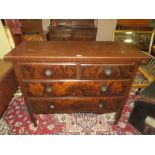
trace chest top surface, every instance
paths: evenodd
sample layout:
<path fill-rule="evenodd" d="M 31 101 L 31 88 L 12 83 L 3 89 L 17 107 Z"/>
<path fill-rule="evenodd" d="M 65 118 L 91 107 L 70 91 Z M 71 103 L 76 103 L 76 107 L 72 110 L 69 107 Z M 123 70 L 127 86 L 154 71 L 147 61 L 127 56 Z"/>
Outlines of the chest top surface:
<path fill-rule="evenodd" d="M 16 61 L 44 61 L 42 60 L 49 61 L 65 61 L 63 62 L 70 61 L 90 61 L 107 60 L 105 59 L 119 61 L 123 60 L 128 61 L 142 61 L 146 59 L 149 59 L 149 56 L 140 51 L 140 49 L 133 45 L 125 44 L 121 44 L 114 42 L 106 42 L 86 41 L 48 41 L 44 42 L 23 42 L 5 56 L 5 60 Z"/>

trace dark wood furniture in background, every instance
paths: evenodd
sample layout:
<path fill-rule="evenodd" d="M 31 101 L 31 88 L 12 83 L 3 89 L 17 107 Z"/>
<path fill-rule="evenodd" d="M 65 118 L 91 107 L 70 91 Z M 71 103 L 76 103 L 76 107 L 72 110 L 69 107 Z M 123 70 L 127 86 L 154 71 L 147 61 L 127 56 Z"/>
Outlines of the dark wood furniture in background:
<path fill-rule="evenodd" d="M 59 19 L 55 20 L 51 20 L 51 26 L 49 27 L 49 31 L 47 35 L 47 39 L 50 40 L 96 40 L 96 35 L 97 29 L 94 25 L 94 20 L 90 19 L 74 19 L 70 20 L 62 19 L 57 20 Z"/>
<path fill-rule="evenodd" d="M 9 103 L 9 102 L 12 98 L 14 93 L 15 93 L 18 88 L 18 83 L 13 69 L 12 64 L 4 61 L 5 60 L 0 60 L 0 118 L 4 112 L 6 108 Z"/>
<path fill-rule="evenodd" d="M 136 26 L 134 27 L 138 26 L 145 27 L 149 26 L 150 20 L 151 19 L 117 19 L 117 23 L 118 25 L 131 26 Z"/>
<path fill-rule="evenodd" d="M 155 55 L 155 44 L 153 44 L 152 49 L 154 57 Z"/>
<path fill-rule="evenodd" d="M 150 26 L 150 19 L 119 19 L 118 18 L 117 23 L 116 29 L 119 30 L 133 30 L 146 31 L 150 31 L 154 29 L 151 27 Z"/>
<path fill-rule="evenodd" d="M 33 36 L 31 35 L 34 35 L 34 38 L 32 41 L 33 41 L 37 40 L 35 39 L 35 35 L 39 35 L 42 39 L 42 40 L 46 41 L 47 40 L 46 36 L 47 34 L 48 33 L 43 31 L 42 20 L 40 19 L 22 19 L 20 20 L 22 24 L 22 31 L 24 35 L 24 37 L 25 35 L 27 39 L 28 38 L 28 34 L 31 39 Z M 25 37 L 24 38 L 25 40 Z"/>
<path fill-rule="evenodd" d="M 22 24 L 22 32 L 24 33 L 28 33 L 26 34 L 30 33 L 29 34 L 39 33 L 43 33 L 42 22 L 42 20 L 40 19 L 22 19 L 20 20 Z"/>
<path fill-rule="evenodd" d="M 145 121 L 147 117 L 147 116 L 155 118 L 155 81 L 153 81 L 150 85 L 141 92 L 140 93 L 137 97 L 136 100 L 134 108 L 129 119 L 129 122 L 142 133 L 145 134 L 152 134 L 145 131 Z M 155 133 L 155 128 L 153 133 L 154 135 Z"/>
<path fill-rule="evenodd" d="M 77 41 L 79 42 L 71 41 L 50 41 L 48 42 L 24 42 L 17 47 L 5 56 L 5 59 L 13 62 L 14 69 L 21 87 L 31 120 L 36 125 L 35 117 L 32 113 L 70 113 L 81 112 L 104 113 L 117 112 L 116 121 L 118 120 L 121 114 L 123 107 L 127 100 L 129 92 L 136 74 L 138 66 L 146 60 L 150 58 L 139 50 L 139 49 L 132 45 L 121 44 L 113 42 Z"/>

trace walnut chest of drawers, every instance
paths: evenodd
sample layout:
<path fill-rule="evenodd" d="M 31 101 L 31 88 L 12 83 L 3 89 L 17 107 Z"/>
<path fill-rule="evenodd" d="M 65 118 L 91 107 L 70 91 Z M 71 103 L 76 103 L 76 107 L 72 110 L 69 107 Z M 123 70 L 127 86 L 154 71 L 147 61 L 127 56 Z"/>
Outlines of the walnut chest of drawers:
<path fill-rule="evenodd" d="M 14 69 L 20 85 L 31 120 L 36 126 L 35 113 L 80 113 L 84 112 L 99 113 L 107 113 L 116 112 L 116 121 L 120 118 L 124 104 L 126 103 L 131 86 L 137 71 L 138 66 L 150 58 L 146 54 L 142 53 L 139 49 L 132 45 L 120 44 L 113 42 L 77 41 L 79 42 L 73 41 L 50 41 L 48 42 L 23 42 L 13 50 L 5 56 L 5 59 L 13 62 Z"/>

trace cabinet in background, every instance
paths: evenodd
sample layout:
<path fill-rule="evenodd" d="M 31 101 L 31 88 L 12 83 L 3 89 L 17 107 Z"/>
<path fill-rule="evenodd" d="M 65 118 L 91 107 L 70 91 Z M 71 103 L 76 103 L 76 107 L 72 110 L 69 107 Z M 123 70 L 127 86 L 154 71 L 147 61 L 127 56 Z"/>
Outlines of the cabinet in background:
<path fill-rule="evenodd" d="M 96 40 L 96 35 L 97 29 L 94 24 L 94 20 L 90 19 L 71 19 L 73 20 L 67 19 L 54 19 L 56 20 L 51 20 L 51 24 L 49 28 L 49 31 L 47 35 L 48 40 L 82 40 Z"/>

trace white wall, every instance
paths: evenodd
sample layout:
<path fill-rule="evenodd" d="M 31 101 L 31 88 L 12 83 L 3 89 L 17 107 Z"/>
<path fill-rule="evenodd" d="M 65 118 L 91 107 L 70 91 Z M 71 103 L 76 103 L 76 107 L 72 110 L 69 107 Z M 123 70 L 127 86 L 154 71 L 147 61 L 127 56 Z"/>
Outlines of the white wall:
<path fill-rule="evenodd" d="M 48 26 L 50 26 L 50 19 L 42 19 L 42 23 L 43 31 L 48 31 Z"/>
<path fill-rule="evenodd" d="M 112 41 L 113 33 L 114 29 L 115 30 L 117 22 L 117 19 L 99 19 L 98 21 L 97 28 L 97 32 L 96 41 Z"/>
<path fill-rule="evenodd" d="M 0 21 L 0 59 L 2 59 L 6 53 L 8 53 L 11 49 L 11 47 L 9 41 L 7 37 L 7 34 L 6 34 L 3 26 L 1 20 Z"/>

